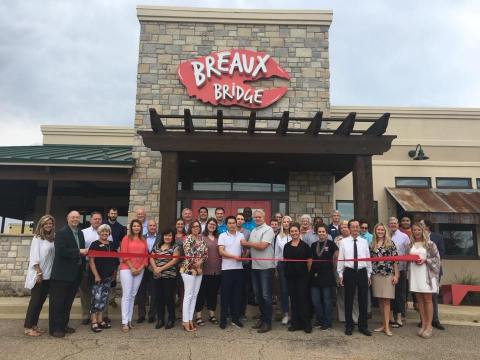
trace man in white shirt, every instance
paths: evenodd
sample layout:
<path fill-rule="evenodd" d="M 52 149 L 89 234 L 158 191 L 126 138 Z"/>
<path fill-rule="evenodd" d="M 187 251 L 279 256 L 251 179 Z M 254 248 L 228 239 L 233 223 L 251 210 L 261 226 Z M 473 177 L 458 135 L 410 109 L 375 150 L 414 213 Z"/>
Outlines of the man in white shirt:
<path fill-rule="evenodd" d="M 394 322 L 392 326 L 393 328 L 397 328 L 403 326 L 402 317 L 406 316 L 405 310 L 406 296 L 406 271 L 407 263 L 400 261 L 398 264 L 399 275 L 397 284 L 395 286 L 395 298 L 392 302 L 392 309 Z M 391 238 L 395 245 L 399 256 L 406 255 L 408 245 L 410 241 L 409 236 L 399 230 L 399 224 L 398 219 L 394 217 L 389 217 L 388 226 L 391 234 Z"/>
<path fill-rule="evenodd" d="M 138 316 L 137 323 L 142 323 L 145 319 L 147 298 L 149 300 L 148 322 L 152 324 L 155 320 L 156 309 L 155 304 L 155 295 L 153 273 L 148 268 L 145 269 L 141 283 L 135 299 L 138 306 Z M 157 223 L 152 219 L 147 221 L 147 233 L 145 237 L 147 244 L 148 251 L 150 254 L 156 241 L 157 235 Z"/>
<path fill-rule="evenodd" d="M 189 208 L 184 208 L 181 213 L 181 216 L 184 222 L 184 226 L 185 232 L 187 232 L 188 233 L 190 226 L 193 220 L 193 213 L 191 209 Z"/>
<path fill-rule="evenodd" d="M 366 336 L 372 335 L 368 328 L 368 311 L 367 307 L 368 301 L 368 289 L 371 283 L 371 279 L 372 267 L 371 262 L 359 261 L 352 261 L 352 260 L 371 257 L 367 241 L 363 238 L 359 236 L 360 225 L 358 220 L 353 219 L 349 221 L 350 236 L 342 240 L 339 247 L 339 254 L 337 266 L 337 270 L 339 277 L 340 285 L 345 287 L 345 317 L 346 321 L 345 328 L 345 334 L 351 336 L 353 331 L 354 325 L 352 316 L 354 296 L 357 289 L 358 293 L 359 311 L 358 325 L 359 331 Z"/>
<path fill-rule="evenodd" d="M 265 211 L 257 209 L 252 213 L 256 227 L 251 232 L 249 241 L 243 240 L 240 244 L 250 250 L 252 258 L 267 258 L 273 260 L 252 260 L 252 281 L 255 294 L 259 305 L 261 316 L 259 320 L 252 328 L 258 329 L 257 333 L 265 333 L 271 330 L 272 316 L 272 289 L 273 275 L 275 267 L 274 252 L 273 244 L 275 235 L 271 227 L 265 223 Z"/>
<path fill-rule="evenodd" d="M 243 234 L 237 231 L 236 218 L 233 216 L 227 216 L 226 221 L 227 231 L 221 234 L 218 239 L 219 253 L 222 257 L 221 303 L 220 328 L 225 330 L 226 326 L 227 313 L 230 310 L 232 317 L 232 325 L 242 328 L 243 325 L 240 320 L 240 309 L 243 284 L 243 267 L 241 259 L 240 261 L 242 250 L 241 241 L 245 239 Z"/>
<path fill-rule="evenodd" d="M 88 261 L 79 287 L 79 291 L 81 300 L 82 314 L 82 320 L 81 322 L 84 326 L 90 323 L 90 317 L 91 295 L 92 288 L 90 284 Z M 97 211 L 93 211 L 90 215 L 90 227 L 82 230 L 83 235 L 85 239 L 85 248 L 88 249 L 93 242 L 99 239 L 99 234 L 98 236 L 97 230 L 102 223 L 102 214 Z"/>

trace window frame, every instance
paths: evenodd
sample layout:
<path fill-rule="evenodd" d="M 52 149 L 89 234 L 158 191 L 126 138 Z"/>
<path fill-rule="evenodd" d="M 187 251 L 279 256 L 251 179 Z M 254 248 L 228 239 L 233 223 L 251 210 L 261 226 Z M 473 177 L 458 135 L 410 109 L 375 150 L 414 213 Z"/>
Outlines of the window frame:
<path fill-rule="evenodd" d="M 437 228 L 439 233 L 443 238 L 445 243 L 445 253 L 444 260 L 476 260 L 480 259 L 478 251 L 478 244 L 476 226 L 475 224 L 460 224 L 444 223 L 440 223 Z M 447 255 L 447 246 L 445 237 L 443 237 L 442 233 L 444 231 L 468 231 L 471 230 L 472 232 L 473 241 L 474 255 Z"/>
<path fill-rule="evenodd" d="M 472 178 L 464 177 L 436 177 L 435 180 L 437 189 L 472 189 Z M 439 186 L 438 181 L 439 180 L 467 180 L 468 182 L 468 187 L 448 186 Z"/>
<path fill-rule="evenodd" d="M 398 188 L 428 188 L 428 189 L 432 188 L 432 181 L 431 177 L 416 177 L 402 176 L 398 176 L 400 177 L 395 177 L 395 187 Z M 427 184 L 426 186 L 416 185 L 411 185 L 407 186 L 403 185 L 398 185 L 396 180 L 405 179 L 420 180 L 427 180 Z"/>

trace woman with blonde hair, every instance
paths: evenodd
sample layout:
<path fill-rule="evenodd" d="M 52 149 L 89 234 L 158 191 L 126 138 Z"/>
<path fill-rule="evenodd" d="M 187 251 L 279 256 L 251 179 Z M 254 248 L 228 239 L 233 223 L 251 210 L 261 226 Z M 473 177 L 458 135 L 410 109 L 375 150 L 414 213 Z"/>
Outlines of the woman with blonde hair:
<path fill-rule="evenodd" d="M 432 294 L 438 294 L 440 267 L 441 265 L 439 252 L 437 246 L 428 237 L 421 224 L 416 222 L 411 227 L 412 233 L 411 240 L 408 251 L 409 255 L 416 255 L 420 258 L 416 262 L 408 263 L 408 276 L 410 287 L 410 291 L 415 293 L 419 315 L 421 320 L 421 328 L 417 334 L 423 338 L 430 338 L 432 335 L 432 321 L 433 315 Z"/>
<path fill-rule="evenodd" d="M 31 244 L 29 264 L 25 287 L 31 290 L 31 295 L 24 325 L 24 334 L 30 336 L 39 336 L 45 332 L 38 327 L 38 319 L 44 303 L 49 293 L 50 281 L 50 276 L 55 255 L 54 245 L 55 225 L 55 221 L 53 217 L 47 214 L 41 217 L 37 224 Z"/>
<path fill-rule="evenodd" d="M 289 320 L 289 296 L 288 291 L 287 280 L 285 276 L 285 262 L 278 260 L 283 258 L 283 251 L 285 246 L 291 239 L 289 232 L 290 225 L 292 222 L 292 218 L 289 216 L 284 216 L 281 221 L 280 230 L 278 234 L 275 239 L 275 258 L 277 259 L 277 263 L 276 267 L 279 287 L 280 291 L 280 299 L 282 315 L 282 325 L 287 325 Z"/>
<path fill-rule="evenodd" d="M 390 306 L 390 301 L 395 298 L 395 286 L 398 280 L 399 273 L 397 261 L 372 261 L 372 276 L 371 276 L 373 296 L 377 298 L 379 305 L 382 322 L 382 326 L 373 331 L 378 332 L 383 331 L 388 337 L 393 335 L 389 328 Z M 386 257 L 398 255 L 396 247 L 391 238 L 384 224 L 380 223 L 374 226 L 372 242 L 370 248 L 371 257 Z"/>

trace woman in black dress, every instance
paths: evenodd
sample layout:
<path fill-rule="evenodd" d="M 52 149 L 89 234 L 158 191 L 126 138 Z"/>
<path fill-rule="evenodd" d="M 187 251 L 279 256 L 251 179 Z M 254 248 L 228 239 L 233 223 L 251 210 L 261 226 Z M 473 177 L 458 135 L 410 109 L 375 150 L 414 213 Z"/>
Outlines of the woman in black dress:
<path fill-rule="evenodd" d="M 292 223 L 289 229 L 291 240 L 284 246 L 283 255 L 284 259 L 299 260 L 306 260 L 304 261 L 286 261 L 285 271 L 291 306 L 291 324 L 288 328 L 289 331 L 303 330 L 307 333 L 311 333 L 312 329 L 309 317 L 308 285 L 309 283 L 309 272 L 311 265 L 311 251 L 308 245 L 300 239 L 300 225 L 297 223 Z"/>

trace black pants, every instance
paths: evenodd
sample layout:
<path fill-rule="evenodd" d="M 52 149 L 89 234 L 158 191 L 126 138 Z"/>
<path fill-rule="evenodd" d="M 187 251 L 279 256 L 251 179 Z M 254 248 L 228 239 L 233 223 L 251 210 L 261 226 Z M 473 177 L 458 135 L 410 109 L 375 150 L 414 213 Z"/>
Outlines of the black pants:
<path fill-rule="evenodd" d="M 301 277 L 287 277 L 287 284 L 291 307 L 291 326 L 299 330 L 305 329 L 311 327 L 310 321 L 309 310 L 310 302 L 308 296 L 309 292 L 309 288 L 308 286 L 309 282 L 308 275 Z"/>
<path fill-rule="evenodd" d="M 215 311 L 217 306 L 217 299 L 220 286 L 221 282 L 221 275 L 203 275 L 201 284 L 197 298 L 195 310 L 197 312 L 203 311 L 202 310 L 206 301 L 208 310 Z"/>
<path fill-rule="evenodd" d="M 240 315 L 241 298 L 244 279 L 243 269 L 237 269 L 233 270 L 226 270 L 222 271 L 221 292 L 221 304 L 220 323 L 226 323 L 227 315 L 230 311 L 232 317 L 232 321 L 237 322 L 239 321 Z"/>
<path fill-rule="evenodd" d="M 367 318 L 368 320 L 368 277 L 366 268 L 356 271 L 350 268 L 346 268 L 343 273 L 343 280 L 345 291 L 345 316 L 346 322 L 345 327 L 348 329 L 353 329 L 354 323 L 352 316 L 353 306 L 355 292 L 357 289 L 358 295 L 359 310 L 358 325 L 358 329 L 368 329 Z"/>
<path fill-rule="evenodd" d="M 257 305 L 253 289 L 251 278 L 251 262 L 243 265 L 244 269 L 243 276 L 244 279 L 243 282 L 240 305 L 241 313 L 244 316 L 246 312 L 247 304 L 253 305 Z"/>
<path fill-rule="evenodd" d="M 165 307 L 167 308 L 168 314 L 168 321 L 175 321 L 175 297 L 177 278 L 161 278 L 153 280 L 155 288 L 155 297 L 156 303 L 157 321 L 164 321 L 165 317 Z M 154 307 L 152 303 L 150 308 Z"/>
<path fill-rule="evenodd" d="M 27 311 L 25 320 L 24 327 L 29 329 L 33 327 L 38 325 L 39 316 L 42 309 L 44 303 L 48 295 L 49 291 L 50 284 L 50 280 L 44 280 L 41 282 L 36 284 L 31 290 L 31 295 Z"/>
<path fill-rule="evenodd" d="M 70 319 L 70 312 L 76 294 L 78 290 L 81 278 L 80 269 L 76 280 L 70 281 L 54 280 L 50 280 L 50 289 L 49 294 L 50 298 L 49 313 L 49 331 L 51 335 L 54 332 L 62 332 L 64 333 Z"/>
<path fill-rule="evenodd" d="M 406 271 L 400 271 L 398 281 L 395 287 L 395 298 L 391 301 L 391 305 L 395 321 L 398 314 L 405 316 L 406 289 Z"/>
<path fill-rule="evenodd" d="M 148 318 L 154 318 L 156 313 L 155 300 L 155 287 L 153 278 L 153 274 L 149 269 L 145 269 L 140 286 L 135 299 L 135 303 L 138 304 L 138 317 L 145 317 L 147 313 L 146 310 L 147 297 L 149 297 L 149 305 Z"/>

